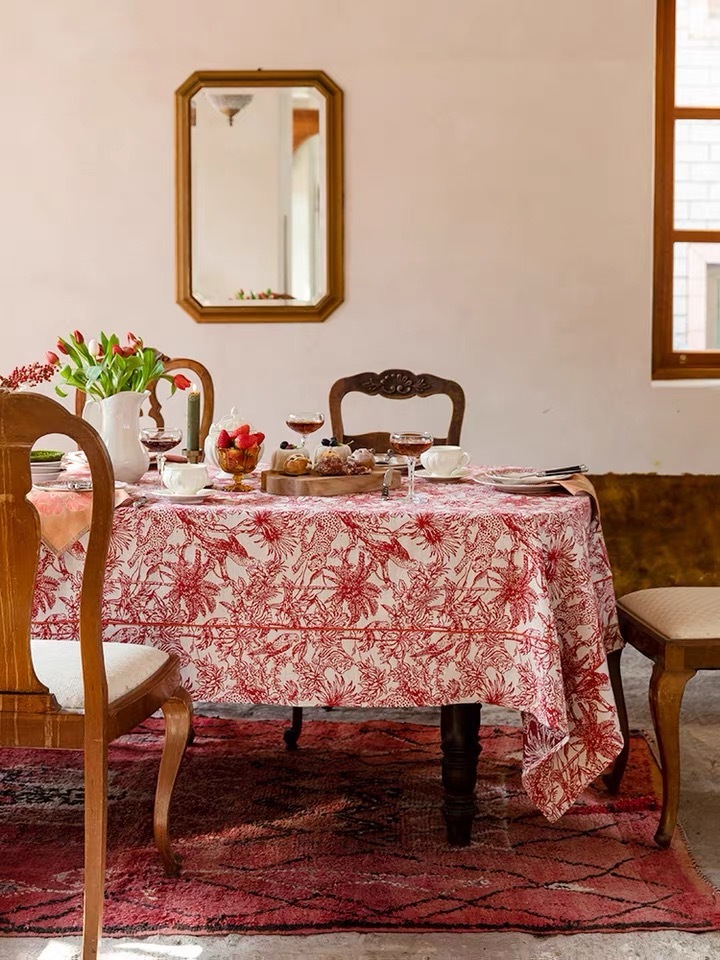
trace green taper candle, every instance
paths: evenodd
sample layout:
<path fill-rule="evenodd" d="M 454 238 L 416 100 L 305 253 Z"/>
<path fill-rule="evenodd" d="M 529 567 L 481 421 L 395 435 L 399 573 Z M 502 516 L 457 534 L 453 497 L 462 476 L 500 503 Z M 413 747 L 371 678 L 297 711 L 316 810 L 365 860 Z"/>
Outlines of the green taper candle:
<path fill-rule="evenodd" d="M 188 451 L 195 451 L 199 450 L 199 433 L 200 411 L 200 394 L 196 384 L 192 384 L 188 395 L 187 410 L 187 422 L 186 447 Z"/>

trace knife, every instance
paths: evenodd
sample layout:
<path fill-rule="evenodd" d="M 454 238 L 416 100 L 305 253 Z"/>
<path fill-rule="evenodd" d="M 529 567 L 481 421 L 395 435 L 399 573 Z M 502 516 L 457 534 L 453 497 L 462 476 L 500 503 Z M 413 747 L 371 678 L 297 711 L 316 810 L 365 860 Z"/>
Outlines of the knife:
<path fill-rule="evenodd" d="M 389 495 L 390 486 L 392 482 L 393 472 L 393 468 L 388 468 L 385 472 L 383 479 L 383 483 L 382 487 L 381 496 L 388 499 Z"/>
<path fill-rule="evenodd" d="M 536 472 L 535 476 L 550 476 L 555 474 L 576 473 L 588 473 L 588 467 L 583 464 L 578 464 L 565 467 L 542 470 Z"/>

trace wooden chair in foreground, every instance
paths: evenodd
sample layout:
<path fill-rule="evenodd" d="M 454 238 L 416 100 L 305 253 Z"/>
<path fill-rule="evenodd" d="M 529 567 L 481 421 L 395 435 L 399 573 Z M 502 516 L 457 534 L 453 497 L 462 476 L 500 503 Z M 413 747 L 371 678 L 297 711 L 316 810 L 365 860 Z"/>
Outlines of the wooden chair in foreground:
<path fill-rule="evenodd" d="M 367 372 L 339 379 L 332 385 L 329 396 L 329 409 L 332 433 L 339 442 L 352 443 L 356 449 L 364 447 L 383 453 L 389 448 L 390 432 L 370 432 L 362 434 L 349 434 L 345 431 L 342 416 L 342 402 L 344 397 L 351 392 L 397 400 L 446 394 L 452 402 L 452 414 L 447 436 L 434 438 L 435 444 L 450 445 L 459 445 L 465 407 L 465 397 L 463 389 L 457 382 L 428 374 L 417 374 L 401 369 L 390 369 L 379 373 Z"/>
<path fill-rule="evenodd" d="M 397 400 L 438 395 L 448 395 L 452 404 L 452 414 L 446 437 L 434 437 L 434 444 L 459 446 L 465 407 L 465 393 L 457 382 L 429 374 L 415 374 L 405 369 L 389 369 L 379 373 L 367 372 L 339 379 L 332 385 L 329 396 L 329 409 L 332 434 L 340 443 L 352 443 L 355 449 L 368 448 L 382 454 L 389 449 L 390 432 L 372 432 L 351 435 L 345 432 L 342 415 L 342 402 L 344 397 L 351 392 Z M 295 750 L 302 730 L 303 707 L 293 707 L 291 726 L 284 731 L 283 736 L 288 750 Z"/>
<path fill-rule="evenodd" d="M 201 415 L 199 431 L 199 442 L 202 449 L 213 421 L 214 409 L 214 386 L 211 374 L 207 368 L 198 361 L 186 358 L 178 358 L 172 359 L 162 354 L 161 358 L 168 373 L 186 371 L 195 375 L 201 388 Z M 165 426 L 161 402 L 157 395 L 158 381 L 153 381 L 148 388 L 150 394 L 148 415 L 155 423 L 160 430 Z M 80 390 L 75 392 L 75 412 L 77 416 L 82 416 L 86 401 L 86 394 Z M 167 390 L 168 385 L 163 382 Z"/>
<path fill-rule="evenodd" d="M 171 795 L 190 730 L 192 713 L 190 699 L 181 685 L 177 658 L 155 648 L 131 644 L 102 642 L 101 606 L 106 559 L 113 517 L 114 495 L 113 473 L 107 451 L 95 430 L 51 399 L 37 394 L 0 392 L 0 746 L 84 750 L 85 814 L 85 855 L 82 959 L 97 958 L 102 929 L 108 793 L 108 744 L 161 709 L 167 724 L 157 786 L 153 821 L 155 840 L 167 875 L 177 875 L 180 867 L 169 842 L 168 817 Z M 39 557 L 40 525 L 36 508 L 25 498 L 31 487 L 29 450 L 39 438 L 50 433 L 71 437 L 87 455 L 93 481 L 93 513 L 79 603 L 79 641 L 31 640 L 31 611 Z"/>
<path fill-rule="evenodd" d="M 685 685 L 700 669 L 720 670 L 720 587 L 669 587 L 636 591 L 618 599 L 618 615 L 624 639 L 654 661 L 649 691 L 650 704 L 660 756 L 663 786 L 663 804 L 655 841 L 661 847 L 669 847 L 677 822 L 680 788 L 680 712 Z"/>
<path fill-rule="evenodd" d="M 720 670 L 720 477 L 712 476 L 609 475 L 592 478 L 601 500 L 603 529 L 614 576 L 620 626 L 624 639 L 654 662 L 649 689 L 650 706 L 659 750 L 663 785 L 663 803 L 655 841 L 662 848 L 669 846 L 677 823 L 680 788 L 680 712 L 685 686 L 698 670 Z M 618 790 L 627 764 L 627 719 L 620 677 L 620 652 L 610 655 L 608 660 L 626 745 L 605 781 L 611 789 Z"/>

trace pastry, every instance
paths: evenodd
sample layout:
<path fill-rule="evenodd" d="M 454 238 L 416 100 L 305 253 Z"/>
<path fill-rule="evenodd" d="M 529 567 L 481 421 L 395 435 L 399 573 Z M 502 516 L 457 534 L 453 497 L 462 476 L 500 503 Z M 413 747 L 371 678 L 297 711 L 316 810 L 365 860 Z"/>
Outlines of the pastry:
<path fill-rule="evenodd" d="M 350 454 L 346 462 L 346 466 L 347 472 L 355 475 L 371 473 L 375 466 L 374 455 L 372 451 L 365 448 L 360 448 Z"/>
<path fill-rule="evenodd" d="M 314 464 L 314 471 L 318 474 L 324 476 L 340 476 L 345 474 L 346 459 L 335 452 L 335 450 L 329 449 L 318 458 L 317 458 Z"/>
<path fill-rule="evenodd" d="M 324 439 L 315 449 L 313 459 L 314 465 L 317 465 L 318 461 L 327 456 L 339 457 L 343 461 L 347 460 L 351 453 L 351 449 L 349 445 L 343 444 L 339 444 L 334 437 L 329 439 Z"/>
<path fill-rule="evenodd" d="M 305 453 L 298 451 L 292 451 L 285 460 L 282 468 L 282 472 L 289 475 L 299 476 L 309 472 L 311 465 L 310 460 Z"/>
<path fill-rule="evenodd" d="M 283 472 L 285 464 L 290 457 L 299 453 L 300 449 L 290 444 L 286 444 L 273 452 L 270 465 L 271 470 Z"/>

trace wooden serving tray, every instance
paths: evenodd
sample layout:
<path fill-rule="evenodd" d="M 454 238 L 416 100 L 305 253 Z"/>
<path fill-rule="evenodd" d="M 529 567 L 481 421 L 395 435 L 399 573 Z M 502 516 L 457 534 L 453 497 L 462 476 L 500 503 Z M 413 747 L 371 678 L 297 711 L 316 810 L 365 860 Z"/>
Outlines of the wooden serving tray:
<path fill-rule="evenodd" d="M 387 468 L 376 468 L 372 473 L 352 476 L 331 476 L 327 477 L 314 474 L 295 476 L 286 475 L 276 471 L 269 470 L 261 472 L 261 489 L 269 494 L 289 496 L 330 496 L 354 494 L 382 489 L 384 476 Z M 390 488 L 399 488 L 401 480 L 399 471 L 393 469 Z"/>

